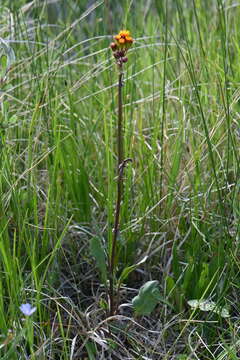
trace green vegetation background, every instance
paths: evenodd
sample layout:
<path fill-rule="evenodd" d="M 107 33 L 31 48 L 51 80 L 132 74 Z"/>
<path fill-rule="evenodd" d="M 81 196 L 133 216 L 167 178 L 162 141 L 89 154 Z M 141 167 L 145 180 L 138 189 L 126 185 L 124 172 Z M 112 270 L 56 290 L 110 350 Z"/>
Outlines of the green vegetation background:
<path fill-rule="evenodd" d="M 83 1 L 3 1 L 1 2 L 0 23 L 1 50 L 0 173 L 0 330 L 2 338 L 1 359 L 28 359 L 54 359 L 97 358 L 98 349 L 105 351 L 105 359 L 114 350 L 120 358 L 140 358 L 144 354 L 152 359 L 171 358 L 173 353 L 192 359 L 193 348 L 199 359 L 216 359 L 223 351 L 237 359 L 237 338 L 239 290 L 239 154 L 240 14 L 239 4 L 234 1 L 183 0 Z M 126 169 L 121 219 L 121 234 L 118 247 L 118 273 L 147 255 L 147 261 L 127 279 L 121 302 L 129 302 L 144 283 L 150 279 L 159 280 L 163 301 L 145 325 L 148 331 L 157 324 L 165 330 L 158 345 L 138 340 L 139 330 L 132 325 L 132 336 L 127 345 L 116 349 L 118 341 L 106 349 L 103 334 L 96 331 L 95 337 L 88 335 L 104 318 L 104 311 L 92 317 L 88 314 L 101 312 L 102 293 L 101 280 L 89 250 L 89 241 L 97 235 L 107 253 L 113 224 L 116 189 L 116 94 L 117 72 L 109 47 L 112 37 L 122 28 L 128 28 L 135 40 L 125 71 L 124 97 L 124 126 L 125 154 L 134 160 Z M 228 305 L 231 310 L 231 320 L 214 319 L 214 323 L 197 324 L 202 315 L 190 314 L 187 300 L 211 298 L 221 306 Z M 19 305 L 25 302 L 36 304 L 37 310 L 28 326 L 21 319 Z M 180 321 L 194 317 L 194 326 L 189 319 L 185 327 Z M 180 323 L 169 325 L 176 317 Z"/>

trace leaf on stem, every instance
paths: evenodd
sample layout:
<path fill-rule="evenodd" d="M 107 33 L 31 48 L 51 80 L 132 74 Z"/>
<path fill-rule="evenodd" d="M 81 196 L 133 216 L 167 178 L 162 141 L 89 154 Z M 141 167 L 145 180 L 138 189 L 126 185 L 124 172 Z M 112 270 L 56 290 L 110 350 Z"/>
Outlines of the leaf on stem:
<path fill-rule="evenodd" d="M 99 237 L 93 237 L 90 242 L 90 249 L 91 255 L 95 258 L 98 269 L 99 268 L 102 278 L 103 281 L 106 282 L 107 276 L 107 270 L 105 252 L 102 243 Z"/>

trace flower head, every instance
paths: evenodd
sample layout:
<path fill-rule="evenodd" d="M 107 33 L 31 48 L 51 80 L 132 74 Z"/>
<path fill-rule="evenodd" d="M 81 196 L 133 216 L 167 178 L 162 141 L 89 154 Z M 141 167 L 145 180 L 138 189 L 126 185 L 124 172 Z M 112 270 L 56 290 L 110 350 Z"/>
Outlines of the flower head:
<path fill-rule="evenodd" d="M 133 38 L 131 36 L 130 31 L 126 30 L 122 30 L 113 38 L 115 39 L 117 44 L 119 48 L 123 49 L 127 49 L 131 46 L 133 42 Z"/>
<path fill-rule="evenodd" d="M 36 311 L 36 307 L 32 307 L 31 304 L 27 303 L 26 304 L 22 304 L 20 307 L 20 309 L 25 316 L 30 316 Z"/>
<path fill-rule="evenodd" d="M 110 45 L 111 50 L 112 48 L 113 53 L 118 65 L 122 67 L 123 63 L 128 61 L 128 59 L 126 56 L 126 54 L 128 50 L 132 45 L 133 43 L 133 39 L 131 36 L 130 31 L 126 30 L 121 30 L 118 34 L 114 36 L 114 38 L 115 42 L 112 42 Z"/>

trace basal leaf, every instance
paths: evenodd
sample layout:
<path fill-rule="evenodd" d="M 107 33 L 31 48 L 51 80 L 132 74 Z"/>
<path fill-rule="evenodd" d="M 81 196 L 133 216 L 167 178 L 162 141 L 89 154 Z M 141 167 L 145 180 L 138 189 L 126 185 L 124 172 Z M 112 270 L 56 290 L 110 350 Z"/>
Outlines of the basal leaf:
<path fill-rule="evenodd" d="M 120 286 L 120 285 L 128 276 L 131 272 L 135 270 L 135 269 L 146 261 L 148 257 L 146 255 L 144 258 L 137 263 L 128 267 L 124 268 L 119 278 L 118 282 L 118 286 Z"/>
<path fill-rule="evenodd" d="M 202 311 L 206 312 L 211 311 L 218 314 L 220 316 L 224 318 L 226 318 L 230 316 L 229 312 L 227 308 L 218 306 L 216 303 L 216 302 L 205 299 L 200 299 L 202 300 L 193 299 L 195 300 L 190 300 L 187 302 L 189 306 L 193 309 L 198 309 L 198 308 Z"/>
<path fill-rule="evenodd" d="M 138 295 L 132 299 L 132 301 L 133 307 L 137 315 L 148 315 L 153 311 L 157 304 L 161 299 L 160 291 L 159 290 L 158 285 L 158 281 L 154 280 L 153 281 L 149 281 L 144 284 L 140 289 Z"/>
<path fill-rule="evenodd" d="M 95 258 L 97 266 L 99 269 L 100 270 L 103 281 L 106 282 L 107 276 L 107 272 L 106 259 L 104 249 L 102 245 L 102 243 L 99 237 L 93 237 L 90 242 L 90 251 L 93 257 Z"/>
<path fill-rule="evenodd" d="M 192 309 L 196 309 L 199 308 L 199 300 L 190 300 L 186 302 L 188 303 L 188 304 Z"/>
<path fill-rule="evenodd" d="M 216 303 L 212 301 L 204 300 L 200 300 L 199 302 L 199 306 L 200 310 L 205 311 L 214 311 L 214 310 L 216 307 Z"/>

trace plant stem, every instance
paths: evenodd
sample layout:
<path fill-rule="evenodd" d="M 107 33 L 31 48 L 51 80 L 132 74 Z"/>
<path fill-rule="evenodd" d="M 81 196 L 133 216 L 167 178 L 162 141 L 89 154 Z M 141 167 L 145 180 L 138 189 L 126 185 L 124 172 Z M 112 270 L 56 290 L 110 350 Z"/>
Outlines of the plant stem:
<path fill-rule="evenodd" d="M 109 291 L 110 309 L 110 316 L 113 316 L 115 312 L 114 289 L 114 277 L 115 267 L 116 247 L 119 228 L 120 215 L 121 203 L 123 192 L 123 172 L 125 164 L 124 159 L 123 145 L 122 124 L 123 120 L 122 105 L 122 97 L 123 75 L 122 66 L 119 66 L 118 92 L 118 119 L 117 142 L 117 154 L 118 158 L 117 179 L 117 197 L 115 211 L 115 216 L 112 241 L 110 255 L 109 268 L 110 274 L 110 287 Z"/>
<path fill-rule="evenodd" d="M 118 131 L 117 135 L 118 149 L 118 174 L 120 174 L 120 168 L 123 161 L 124 156 L 123 151 L 123 145 L 122 126 L 123 119 L 122 106 L 122 95 L 123 77 L 123 73 L 122 68 L 121 66 L 119 71 L 118 90 Z"/>

